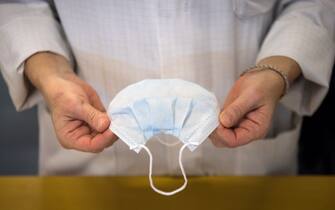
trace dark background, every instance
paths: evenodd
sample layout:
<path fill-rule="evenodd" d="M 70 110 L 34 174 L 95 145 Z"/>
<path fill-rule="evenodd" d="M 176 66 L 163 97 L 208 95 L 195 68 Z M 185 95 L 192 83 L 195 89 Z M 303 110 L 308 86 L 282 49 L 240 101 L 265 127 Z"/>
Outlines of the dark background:
<path fill-rule="evenodd" d="M 1 75 L 0 77 L 0 175 L 7 175 L 36 174 L 38 166 L 37 164 L 38 160 L 38 129 L 36 112 L 36 108 L 21 112 L 16 112 L 14 106 L 10 100 L 7 87 Z"/>
<path fill-rule="evenodd" d="M 17 113 L 9 97 L 8 90 L 3 80 L 2 76 L 0 76 L 0 175 L 29 175 L 37 173 L 38 165 L 38 129 L 36 113 L 36 108 Z M 313 117 L 306 117 L 303 124 L 302 132 L 299 144 L 299 153 L 298 157 L 299 163 L 299 174 L 335 174 L 335 116 L 334 112 L 335 106 L 335 79 L 333 75 L 330 90 L 322 105 Z"/>
<path fill-rule="evenodd" d="M 320 107 L 312 117 L 305 117 L 303 123 L 300 139 L 299 146 L 299 174 L 335 174 L 335 110 L 335 77 L 334 73 L 335 67 L 334 67 L 329 89 L 328 93 Z"/>

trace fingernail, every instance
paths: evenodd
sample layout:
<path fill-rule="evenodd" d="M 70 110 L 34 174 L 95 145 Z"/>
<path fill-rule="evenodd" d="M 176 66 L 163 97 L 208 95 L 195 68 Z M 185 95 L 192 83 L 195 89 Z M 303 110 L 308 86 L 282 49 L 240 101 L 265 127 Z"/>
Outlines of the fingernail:
<path fill-rule="evenodd" d="M 221 124 L 225 125 L 227 123 L 225 119 L 225 115 L 223 111 L 220 115 L 220 120 Z"/>
<path fill-rule="evenodd" d="M 97 129 L 99 131 L 101 131 L 102 125 L 102 120 L 100 119 L 98 120 Z"/>
<path fill-rule="evenodd" d="M 102 131 L 105 130 L 107 125 L 106 125 L 108 120 L 104 117 L 101 117 L 98 121 L 98 126 L 97 124 L 98 131 Z"/>
<path fill-rule="evenodd" d="M 222 120 L 224 113 L 225 112 L 221 112 L 220 116 L 220 120 Z"/>

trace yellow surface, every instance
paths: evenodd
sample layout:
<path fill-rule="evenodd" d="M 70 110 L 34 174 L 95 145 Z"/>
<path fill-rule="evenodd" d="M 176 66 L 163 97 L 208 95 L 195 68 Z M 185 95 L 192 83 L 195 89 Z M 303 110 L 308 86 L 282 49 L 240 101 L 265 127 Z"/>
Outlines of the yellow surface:
<path fill-rule="evenodd" d="M 1 177 L 0 182 L 0 210 L 10 210 L 14 209 L 21 210 L 68 210 L 86 210 L 90 209 L 99 210 L 111 209 L 116 210 L 138 209 L 149 210 L 173 210 L 177 209 L 190 210 L 202 209 L 211 210 L 219 209 L 223 210 L 240 209 L 247 210 L 251 209 L 256 210 L 270 209 L 275 210 L 296 209 L 310 210 L 335 210 L 335 177 L 191 177 L 189 184 L 185 191 L 171 197 L 162 196 L 152 191 L 148 184 L 147 177 Z M 164 189 L 172 189 L 182 183 L 181 178 L 170 178 L 160 177 L 155 179 L 155 184 Z"/>

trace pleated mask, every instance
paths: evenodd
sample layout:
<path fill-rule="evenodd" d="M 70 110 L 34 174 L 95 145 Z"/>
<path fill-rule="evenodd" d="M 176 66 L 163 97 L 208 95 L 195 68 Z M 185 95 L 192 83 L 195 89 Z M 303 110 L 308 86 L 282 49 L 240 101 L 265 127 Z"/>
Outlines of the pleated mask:
<path fill-rule="evenodd" d="M 187 179 L 182 162 L 182 155 L 185 148 L 194 151 L 210 134 L 219 124 L 218 118 L 219 112 L 218 102 L 214 94 L 208 91 L 197 84 L 179 79 L 147 79 L 131 85 L 120 91 L 111 102 L 108 108 L 108 114 L 111 120 L 110 128 L 122 141 L 128 145 L 130 149 L 138 153 L 143 149 L 149 154 L 149 181 L 153 190 L 163 195 L 169 196 L 181 191 L 187 186 Z M 153 160 L 152 155 L 146 144 L 147 141 L 161 133 L 165 134 L 172 135 L 179 139 L 183 144 L 179 152 L 179 163 L 184 180 L 184 184 L 176 190 L 168 192 L 157 189 L 154 184 L 152 178 L 152 164 Z"/>

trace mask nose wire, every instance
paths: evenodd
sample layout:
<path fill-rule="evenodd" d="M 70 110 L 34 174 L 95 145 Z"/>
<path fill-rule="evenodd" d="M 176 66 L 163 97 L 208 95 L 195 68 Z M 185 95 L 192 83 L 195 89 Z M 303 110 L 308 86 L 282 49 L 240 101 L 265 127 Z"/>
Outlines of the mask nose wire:
<path fill-rule="evenodd" d="M 166 196 L 170 196 L 175 194 L 183 190 L 184 190 L 187 185 L 188 181 L 185 172 L 182 161 L 182 155 L 184 150 L 187 146 L 189 144 L 185 144 L 180 148 L 179 153 L 179 165 L 183 176 L 184 182 L 184 184 L 177 189 L 172 191 L 163 191 L 156 188 L 153 182 L 152 175 L 152 171 L 153 161 L 152 154 L 148 148 L 144 145 L 139 145 L 148 153 L 149 157 L 149 179 L 150 185 L 153 190 L 158 193 Z"/>

